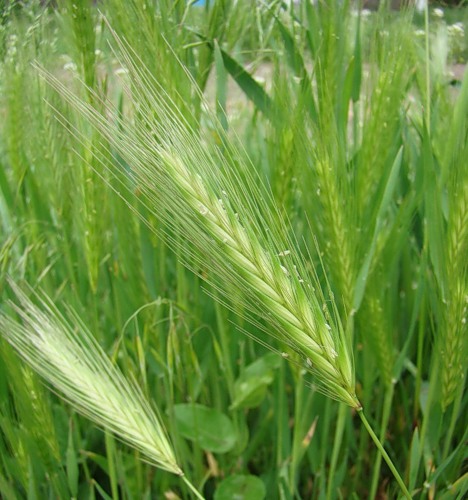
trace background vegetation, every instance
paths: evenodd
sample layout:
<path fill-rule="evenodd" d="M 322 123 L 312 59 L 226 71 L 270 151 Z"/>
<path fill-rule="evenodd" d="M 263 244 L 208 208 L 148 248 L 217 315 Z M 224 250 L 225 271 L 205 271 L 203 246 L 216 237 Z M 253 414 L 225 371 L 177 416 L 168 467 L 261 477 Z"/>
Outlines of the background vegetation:
<path fill-rule="evenodd" d="M 467 399 L 465 385 L 468 342 L 466 319 L 468 296 L 468 77 L 463 74 L 468 51 L 466 10 L 413 12 L 359 11 L 348 1 L 302 2 L 294 8 L 279 1 L 260 2 L 217 0 L 202 8 L 183 1 L 104 0 L 97 9 L 87 0 L 62 0 L 54 10 L 35 2 L 4 7 L 0 28 L 0 289 L 4 314 L 21 319 L 6 300 L 15 296 L 6 277 L 44 291 L 62 312 L 71 307 L 111 360 L 158 407 L 178 464 L 163 471 L 141 460 L 142 450 L 133 451 L 109 433 L 104 433 L 51 393 L 4 339 L 0 340 L 0 495 L 4 498 L 190 498 L 193 492 L 176 474 L 179 466 L 205 498 L 347 498 L 398 498 L 399 488 L 353 408 L 318 391 L 307 358 L 296 357 L 289 342 L 275 334 L 268 310 L 250 321 L 251 281 L 242 287 L 211 263 L 214 250 L 175 209 L 176 205 L 157 205 L 167 186 L 133 179 L 133 166 L 153 161 L 160 144 L 166 140 L 217 188 L 228 178 L 252 227 L 252 237 L 269 241 L 269 227 L 280 227 L 289 246 L 277 252 L 288 275 L 298 274 L 288 259 L 291 253 L 306 255 L 300 272 L 314 277 L 314 292 L 332 313 L 335 329 L 340 325 L 354 359 L 356 397 L 415 498 L 463 498 L 468 488 L 466 460 Z M 78 97 L 66 97 L 38 68 L 45 68 Z M 137 149 L 126 153 L 130 124 L 138 124 Z M 39 328 L 48 322 L 33 308 Z M 2 331 L 7 337 L 13 323 L 2 321 Z M 204 171 L 203 150 L 211 154 Z M 148 94 L 142 81 L 151 74 Z M 78 326 L 71 320 L 71 338 Z"/>

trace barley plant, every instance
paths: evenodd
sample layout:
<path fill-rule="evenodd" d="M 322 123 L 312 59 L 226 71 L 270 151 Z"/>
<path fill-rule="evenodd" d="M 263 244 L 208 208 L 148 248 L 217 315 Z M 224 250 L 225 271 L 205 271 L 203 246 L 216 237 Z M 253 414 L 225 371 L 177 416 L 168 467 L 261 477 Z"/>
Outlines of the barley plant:
<path fill-rule="evenodd" d="M 467 9 L 390 10 L 388 1 L 371 13 L 354 1 L 250 2 L 243 0 L 181 1 L 61 0 L 54 2 L 31 1 L 0 4 L 0 294 L 0 497 L 5 498 L 204 498 L 208 499 L 317 498 L 463 498 L 468 490 L 465 462 L 467 431 L 466 361 L 468 353 L 468 77 L 464 75 Z"/>

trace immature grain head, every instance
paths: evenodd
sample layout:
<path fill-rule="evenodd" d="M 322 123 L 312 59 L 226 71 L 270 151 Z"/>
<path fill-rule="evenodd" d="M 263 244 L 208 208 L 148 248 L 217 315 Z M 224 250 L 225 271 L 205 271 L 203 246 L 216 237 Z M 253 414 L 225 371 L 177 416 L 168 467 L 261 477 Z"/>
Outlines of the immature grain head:
<path fill-rule="evenodd" d="M 268 335 L 276 338 L 301 357 L 304 367 L 315 374 L 322 390 L 331 396 L 357 408 L 361 406 L 355 395 L 354 369 L 348 341 L 334 313 L 330 314 L 311 266 L 297 250 L 298 246 L 267 189 L 260 181 L 253 168 L 220 131 L 223 141 L 223 150 L 214 146 L 189 124 L 194 121 L 176 106 L 132 50 L 115 35 L 119 47 L 121 63 L 127 69 L 131 82 L 127 95 L 135 111 L 132 118 L 119 117 L 112 122 L 74 95 L 50 75 L 45 75 L 50 84 L 97 129 L 130 166 L 131 185 L 104 157 L 98 158 L 121 183 L 123 191 L 132 189 L 136 184 L 148 209 L 163 223 L 163 234 L 170 245 L 176 248 L 187 266 L 201 274 L 228 302 L 234 295 L 239 301 L 245 317 Z M 119 116 L 107 101 L 105 106 L 110 115 Z M 216 125 L 215 119 L 206 111 L 206 116 Z M 77 139 L 83 139 L 76 130 Z"/>
<path fill-rule="evenodd" d="M 116 434 L 121 440 L 142 453 L 147 461 L 158 467 L 178 475 L 182 475 L 160 418 L 135 384 L 129 382 L 110 361 L 91 334 L 72 312 L 68 320 L 56 309 L 49 299 L 43 298 L 40 302 L 40 307 L 34 305 L 20 288 L 11 284 L 20 305 L 10 304 L 19 317 L 19 322 L 4 314 L 0 314 L 0 332 L 30 366 L 43 377 L 79 412 L 100 426 Z"/>

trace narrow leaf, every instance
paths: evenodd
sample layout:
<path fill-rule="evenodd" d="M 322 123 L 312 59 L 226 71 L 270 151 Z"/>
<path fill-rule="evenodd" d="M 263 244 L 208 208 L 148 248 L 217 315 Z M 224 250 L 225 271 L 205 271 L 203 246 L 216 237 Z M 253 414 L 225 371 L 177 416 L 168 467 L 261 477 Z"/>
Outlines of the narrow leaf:
<path fill-rule="evenodd" d="M 272 104 L 271 99 L 267 93 L 259 83 L 247 72 L 243 66 L 225 51 L 221 49 L 221 53 L 225 68 L 238 85 L 243 91 L 248 99 L 252 101 L 258 110 L 265 114 L 268 118 L 270 116 L 272 109 Z"/>
<path fill-rule="evenodd" d="M 353 303 L 354 310 L 358 310 L 362 301 L 372 260 L 374 255 L 378 237 L 384 218 L 384 216 L 392 198 L 398 178 L 402 159 L 402 148 L 400 148 L 391 168 L 389 176 L 386 183 L 384 191 L 378 210 L 376 218 L 374 231 L 371 244 L 357 277 Z"/>

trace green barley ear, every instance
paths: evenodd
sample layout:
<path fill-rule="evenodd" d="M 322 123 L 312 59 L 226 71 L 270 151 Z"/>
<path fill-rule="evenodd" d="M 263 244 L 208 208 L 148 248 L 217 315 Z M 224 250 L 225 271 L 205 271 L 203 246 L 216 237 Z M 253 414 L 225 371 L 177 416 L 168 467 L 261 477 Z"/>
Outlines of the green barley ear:
<path fill-rule="evenodd" d="M 135 113 L 130 118 L 121 117 L 111 121 L 75 95 L 55 78 L 39 69 L 47 80 L 105 139 L 129 166 L 132 178 L 147 207 L 163 223 L 165 240 L 181 255 L 186 265 L 195 270 L 218 291 L 227 303 L 236 295 L 247 319 L 265 333 L 259 340 L 268 345 L 273 336 L 298 356 L 306 369 L 312 373 L 324 393 L 357 409 L 362 407 L 355 394 L 354 368 L 351 348 L 334 310 L 330 311 L 310 264 L 298 250 L 298 246 L 266 187 L 261 184 L 253 169 L 230 143 L 227 137 L 223 137 L 224 152 L 204 139 L 200 130 L 192 130 L 191 122 L 176 105 L 135 53 L 126 43 L 113 33 L 119 48 L 120 64 L 127 69 L 132 83 L 127 95 Z M 122 192 L 129 189 L 114 165 L 101 156 L 100 161 L 122 186 Z M 118 116 L 110 102 L 104 102 L 110 116 Z M 173 234 L 185 237 L 187 245 L 181 243 Z M 86 145 L 85 139 L 75 130 L 78 139 Z M 216 125 L 216 119 L 207 111 L 208 118 Z"/>
<path fill-rule="evenodd" d="M 4 313 L 0 313 L 0 332 L 30 367 L 47 380 L 54 389 L 80 413 L 101 427 L 112 432 L 128 445 L 141 452 L 147 461 L 155 466 L 181 476 L 184 474 L 177 464 L 174 453 L 161 420 L 137 386 L 125 378 L 118 368 L 113 365 L 92 335 L 72 311 L 66 317 L 58 311 L 49 298 L 34 294 L 41 306 L 36 306 L 16 284 L 10 282 L 11 287 L 18 300 L 18 305 L 10 302 L 11 307 L 19 317 L 19 322 Z"/>

